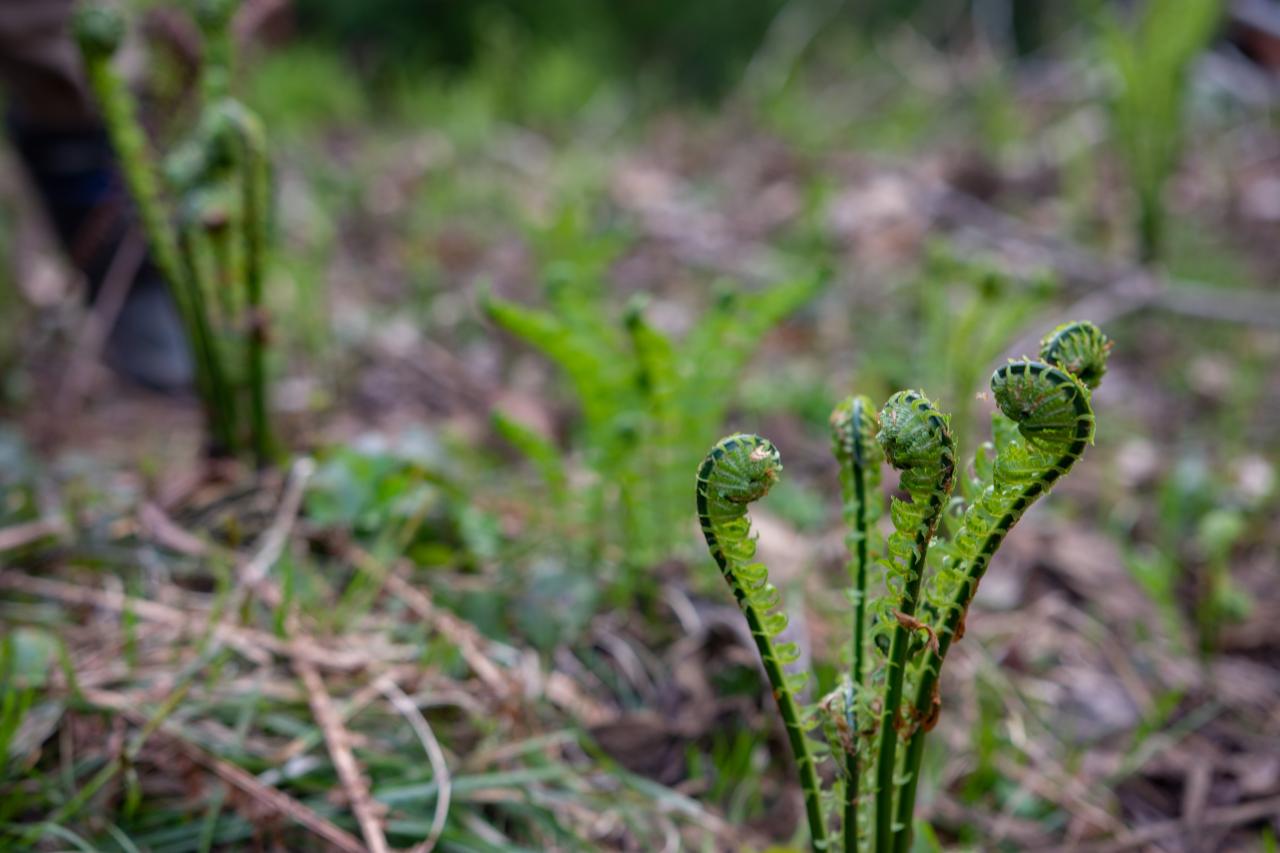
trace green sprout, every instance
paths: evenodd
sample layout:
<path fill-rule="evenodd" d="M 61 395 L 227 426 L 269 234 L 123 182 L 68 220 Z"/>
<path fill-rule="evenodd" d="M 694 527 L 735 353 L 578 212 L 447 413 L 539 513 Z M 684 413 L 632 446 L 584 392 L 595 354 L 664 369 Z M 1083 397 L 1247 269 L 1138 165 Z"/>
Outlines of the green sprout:
<path fill-rule="evenodd" d="M 760 436 L 734 435 L 716 444 L 697 471 L 697 511 L 708 546 L 746 618 L 779 709 L 799 773 L 813 849 L 829 849 L 829 818 L 814 762 L 822 747 L 808 738 L 814 716 L 826 717 L 829 746 L 845 753 L 838 769 L 844 850 L 907 853 L 912 845 L 915 804 L 926 736 L 936 724 L 941 708 L 939 680 L 949 649 L 963 636 L 966 617 L 980 582 L 1006 535 L 1032 505 L 1070 471 L 1093 440 L 1095 423 L 1090 394 L 1104 376 L 1111 343 L 1091 322 L 1060 325 L 1044 339 L 1038 359 L 1012 361 L 993 372 L 990 387 L 999 411 L 993 414 L 994 443 L 982 445 L 974 459 L 971 498 L 950 538 L 939 533 L 941 519 L 951 503 L 958 462 L 949 419 L 920 391 L 899 391 L 876 413 L 865 397 L 851 397 L 837 406 L 831 417 L 833 449 L 840 468 L 850 562 L 852 617 L 851 669 L 840 686 L 813 709 L 802 709 L 797 699 L 798 674 L 785 675 L 783 665 L 799 657 L 794 645 L 773 643 L 787 623 L 765 566 L 754 561 L 755 547 L 746 505 L 765 496 L 783 470 L 775 445 Z M 889 507 L 894 531 L 880 548 L 872 524 L 881 512 L 878 486 L 880 455 L 900 473 L 899 487 L 908 499 L 893 498 Z M 884 581 L 878 595 L 869 592 L 871 567 L 877 566 Z"/>

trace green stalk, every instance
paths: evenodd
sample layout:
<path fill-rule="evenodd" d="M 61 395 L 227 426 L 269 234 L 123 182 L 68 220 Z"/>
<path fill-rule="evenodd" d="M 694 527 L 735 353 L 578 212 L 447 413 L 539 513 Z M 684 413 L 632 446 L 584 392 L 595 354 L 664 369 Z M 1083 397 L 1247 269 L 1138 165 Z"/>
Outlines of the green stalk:
<path fill-rule="evenodd" d="M 179 241 L 172 224 L 176 219 L 162 195 L 157 164 L 146 135 L 137 119 L 135 102 L 110 61 L 123 37 L 123 22 L 115 12 L 99 6 L 81 6 L 75 11 L 74 28 L 89 83 L 99 104 L 104 122 L 140 218 L 155 263 L 168 282 L 195 355 L 196 380 L 211 428 L 219 418 L 213 398 L 226 392 L 219 385 L 223 376 L 216 351 L 202 343 L 202 337 L 207 337 L 207 318 L 203 317 L 197 282 L 190 274 L 194 267 L 180 258 Z"/>
<path fill-rule="evenodd" d="M 237 313 L 233 290 L 241 275 L 236 266 L 234 246 L 229 226 L 229 213 L 224 210 L 205 211 L 202 224 L 206 239 L 210 248 L 214 267 L 214 292 L 212 300 L 217 306 L 219 315 L 216 321 L 223 331 L 232 325 Z"/>
<path fill-rule="evenodd" d="M 244 136 L 246 160 L 243 177 L 244 209 L 244 239 L 246 306 L 250 325 L 246 365 L 249 382 L 253 445 L 257 465 L 261 468 L 269 464 L 272 448 L 267 399 L 266 355 L 268 320 L 263 301 L 265 209 L 266 161 L 260 132 Z"/>
<path fill-rule="evenodd" d="M 970 602 L 990 560 L 1012 525 L 1012 521 L 993 531 L 984 542 L 980 553 L 964 570 L 964 577 L 936 635 L 937 649 L 927 651 L 913 704 L 917 719 L 926 720 L 933 716 L 940 671 L 951 644 L 959 632 Z M 895 835 L 892 848 L 895 853 L 904 853 L 911 848 L 911 826 L 927 727 L 920 724 L 911 735 L 904 757 L 904 773 L 906 777 L 898 803 L 897 819 L 900 829 Z"/>
<path fill-rule="evenodd" d="M 861 466 L 855 466 L 853 471 L 857 508 L 855 527 L 858 533 L 856 569 L 854 584 L 856 598 L 852 642 L 853 655 L 852 672 L 853 683 L 859 691 L 864 685 L 864 671 L 867 570 L 868 557 L 867 526 L 865 507 L 865 478 Z M 844 821 L 845 848 L 848 853 L 857 850 L 858 826 L 858 809 L 860 774 L 860 764 L 856 748 L 846 754 L 846 769 L 849 778 Z M 853 737 L 857 737 L 858 723 L 855 715 L 851 720 Z"/>
<path fill-rule="evenodd" d="M 96 6 L 82 6 L 76 12 L 75 27 L 89 84 L 97 99 L 104 122 L 139 214 L 157 266 L 170 281 L 177 283 L 185 281 L 178 257 L 176 239 L 170 224 L 174 219 L 160 192 L 159 172 L 147 138 L 137 119 L 134 101 L 126 86 L 112 67 L 111 60 L 123 36 L 123 23 L 115 12 Z M 185 293 L 179 293 L 178 302 L 184 302 Z"/>
<path fill-rule="evenodd" d="M 203 37 L 204 57 L 201 70 L 201 89 L 206 103 L 212 103 L 229 94 L 233 72 L 234 51 L 231 30 L 231 22 L 239 0 L 198 0 L 195 10 L 196 18 Z"/>
<path fill-rule="evenodd" d="M 898 729 L 908 651 L 928 549 L 953 485 L 955 462 L 954 442 L 945 419 L 921 393 L 907 391 L 893 395 L 880 414 L 881 428 L 877 438 L 891 464 L 902 472 L 901 485 L 911 497 L 911 503 L 894 501 L 895 532 L 889 543 L 890 571 L 897 573 L 904 563 L 906 569 L 888 663 L 876 770 L 877 782 L 876 802 L 875 851 L 889 851 L 893 842 L 896 753 L 899 737 Z"/>
<path fill-rule="evenodd" d="M 887 671 L 887 681 L 881 725 L 877 771 L 876 823 L 876 850 L 887 850 L 893 834 L 894 775 L 897 743 L 899 738 L 897 727 L 899 707 L 902 699 L 907 647 L 912 637 L 905 624 L 899 622 L 894 631 Z M 914 616 L 924 564 L 923 552 L 921 558 L 910 565 L 914 580 L 909 581 L 900 602 L 899 611 L 910 617 Z M 928 545 L 928 538 L 918 538 L 917 542 L 923 551 Z"/>
<path fill-rule="evenodd" d="M 193 325 L 190 329 L 191 345 L 199 363 L 204 363 L 206 370 L 197 374 L 197 385 L 205 404 L 212 440 L 212 456 L 234 453 L 237 446 L 236 407 L 232 390 L 222 369 L 222 362 L 217 350 L 218 344 L 209 325 L 203 296 L 209 289 L 202 283 L 204 278 L 193 235 L 185 227 L 178 236 L 179 255 L 185 280 L 191 283 L 188 296 L 191 301 Z"/>
<path fill-rule="evenodd" d="M 769 681 L 798 771 L 813 849 L 818 852 L 827 850 L 827 829 L 821 803 L 821 787 L 813 757 L 804 730 L 802 716 L 771 639 L 766 632 L 758 612 L 753 606 L 746 605 L 742 609 Z"/>
<path fill-rule="evenodd" d="M 756 550 L 746 513 L 748 504 L 764 496 L 777 480 L 782 469 L 779 454 L 770 441 L 754 435 L 738 434 L 719 441 L 700 465 L 696 480 L 696 502 L 699 519 L 707 545 L 746 619 L 781 716 L 799 776 L 814 853 L 826 852 L 829 841 L 816 766 L 805 732 L 801 714 L 783 665 L 800 654 L 793 643 L 776 648 L 772 640 L 786 625 L 785 614 L 774 611 L 779 602 L 778 592 L 768 580 L 766 567 L 752 561 Z"/>
<path fill-rule="evenodd" d="M 250 402 L 250 426 L 255 459 L 259 468 L 266 467 L 270 460 L 272 448 L 267 395 L 266 356 L 268 320 L 263 302 L 267 192 L 267 161 L 265 135 L 258 118 L 240 103 L 228 100 L 221 106 L 221 128 L 234 144 L 240 172 L 242 243 L 247 325 L 246 372 Z"/>
<path fill-rule="evenodd" d="M 962 578 L 950 602 L 941 610 L 945 615 L 936 633 L 936 644 L 926 652 L 913 704 L 915 718 L 921 722 L 910 737 L 904 760 L 905 781 L 898 801 L 897 818 L 900 828 L 893 838 L 893 853 L 907 853 L 912 843 L 911 825 L 925 738 L 940 705 L 937 692 L 941 669 L 952 642 L 962 635 L 965 615 L 994 554 L 1029 507 L 1073 468 L 1094 436 L 1095 421 L 1088 388 L 1095 388 L 1104 374 L 1111 343 L 1092 323 L 1077 322 L 1060 325 L 1041 344 L 1042 361 L 1013 362 L 996 370 L 991 379 L 992 392 L 1004 415 L 996 418 L 997 450 L 991 482 L 966 512 L 955 542 Z"/>
<path fill-rule="evenodd" d="M 862 766 L 857 750 L 860 726 L 854 707 L 865 685 L 866 616 L 867 606 L 867 573 L 869 558 L 869 531 L 872 514 L 868 512 L 868 492 L 878 484 L 880 460 L 876 443 L 871 439 L 877 426 L 871 401 L 864 397 L 850 397 L 834 409 L 830 419 L 834 453 L 840 465 L 845 520 L 850 530 L 845 542 L 852 553 L 849 569 L 854 608 L 851 637 L 851 680 L 853 691 L 847 700 L 845 709 L 851 744 L 846 746 L 845 763 L 846 788 L 842 827 L 845 853 L 857 853 L 859 833 L 859 807 Z"/>
<path fill-rule="evenodd" d="M 893 853 L 905 853 L 911 849 L 913 834 L 912 827 L 917 789 L 917 781 L 922 761 L 926 730 L 922 727 L 914 732 L 909 740 L 904 756 L 904 772 L 908 776 L 899 794 L 897 821 L 900 827 L 894 838 Z"/>
<path fill-rule="evenodd" d="M 1164 213 L 1160 190 L 1163 183 L 1157 183 L 1155 188 L 1143 188 L 1138 191 L 1137 211 L 1138 261 L 1144 265 L 1151 265 L 1160 260 L 1163 253 L 1164 233 Z"/>

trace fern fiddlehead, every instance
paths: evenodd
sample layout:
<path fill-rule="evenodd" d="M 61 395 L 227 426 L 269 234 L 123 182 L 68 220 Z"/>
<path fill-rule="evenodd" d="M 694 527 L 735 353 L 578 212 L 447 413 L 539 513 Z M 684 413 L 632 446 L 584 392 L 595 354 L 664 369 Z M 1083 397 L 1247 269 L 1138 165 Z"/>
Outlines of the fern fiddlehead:
<path fill-rule="evenodd" d="M 952 643 L 963 635 L 966 613 L 991 559 L 1010 530 L 1032 504 L 1073 467 L 1093 439 L 1095 422 L 1088 388 L 1096 386 L 1105 372 L 1110 343 L 1105 335 L 1092 323 L 1076 322 L 1058 327 L 1043 340 L 1040 361 L 1025 360 L 1004 365 L 994 372 L 990 384 L 1001 414 L 995 416 L 997 451 L 990 482 L 965 513 L 950 556 L 960 576 L 944 608 L 934 641 L 927 653 L 920 669 L 915 700 L 915 716 L 923 722 L 911 735 L 905 761 L 906 779 L 898 806 L 899 826 L 892 849 L 904 853 L 910 848 L 912 815 L 925 734 L 935 720 L 941 703 L 936 691 L 941 668 Z"/>
<path fill-rule="evenodd" d="M 900 487 L 910 496 L 910 502 L 894 499 L 890 508 L 895 530 L 888 542 L 886 568 L 891 593 L 896 594 L 897 608 L 884 617 L 896 620 L 886 670 L 886 684 L 881 717 L 876 772 L 876 850 L 887 850 L 892 836 L 896 751 L 902 724 L 901 709 L 908 650 L 914 632 L 919 626 L 915 616 L 929 546 L 954 485 L 955 445 L 947 420 L 921 392 L 903 391 L 892 395 L 881 411 L 877 440 L 890 464 L 901 472 Z"/>
<path fill-rule="evenodd" d="M 98 102 L 104 123 L 120 163 L 156 261 L 162 272 L 173 282 L 182 281 L 174 234 L 170 227 L 172 216 L 162 197 L 155 158 L 148 140 L 137 118 L 134 100 L 124 82 L 112 67 L 112 60 L 124 38 L 125 22 L 115 10 L 95 5 L 81 5 L 75 11 L 73 27 L 89 84 Z"/>
<path fill-rule="evenodd" d="M 1112 345 L 1107 336 L 1093 323 L 1086 321 L 1075 321 L 1058 325 L 1041 342 L 1040 359 L 1073 375 L 1091 390 L 1097 388 L 1106 372 L 1106 364 Z"/>
<path fill-rule="evenodd" d="M 193 291 L 195 284 L 187 277 L 189 271 L 179 256 L 178 238 L 170 224 L 175 220 L 163 195 L 155 155 L 139 121 L 133 97 L 111 63 L 124 37 L 125 23 L 117 11 L 97 5 L 80 5 L 73 15 L 73 30 L 83 61 L 87 79 L 101 110 L 102 117 L 156 264 L 168 282 L 195 354 L 196 380 L 206 401 L 215 397 L 222 374 L 217 353 L 212 347 L 210 330 Z M 215 433 L 224 425 L 216 406 L 206 406 Z"/>
<path fill-rule="evenodd" d="M 84 62 L 86 75 L 101 111 L 155 263 L 169 284 L 194 356 L 197 383 L 213 438 L 213 452 L 235 448 L 237 428 L 233 404 L 234 390 L 209 315 L 203 274 L 190 231 L 190 216 L 175 216 L 152 147 L 137 118 L 136 105 L 127 87 L 111 63 L 124 35 L 124 21 L 116 11 L 102 6 L 85 4 L 76 9 L 72 27 Z M 194 179 L 205 164 L 203 147 L 193 144 L 178 157 L 176 172 L 182 174 L 178 189 L 186 188 L 188 177 Z M 235 4 L 234 0 L 206 0 L 207 24 L 222 28 L 221 36 Z M 223 62 L 215 57 L 214 66 Z"/>
<path fill-rule="evenodd" d="M 775 645 L 774 638 L 787 626 L 786 614 L 777 610 L 780 599 L 777 589 L 769 582 L 765 565 L 754 561 L 756 542 L 751 536 L 747 508 L 750 503 L 763 497 L 779 479 L 782 466 L 779 453 L 770 441 L 755 435 L 737 434 L 718 441 L 698 468 L 696 479 L 696 504 L 700 524 L 709 550 L 744 614 L 773 692 L 798 769 L 813 848 L 818 852 L 827 848 L 827 831 L 815 762 L 805 732 L 805 726 L 795 696 L 795 683 L 784 673 L 784 665 L 797 659 L 799 651 L 792 643 Z"/>
<path fill-rule="evenodd" d="M 865 686 L 866 616 L 870 529 L 880 511 L 879 491 L 881 451 L 874 438 L 878 427 L 874 406 L 866 396 L 851 396 L 833 410 L 830 421 L 834 455 L 839 463 L 844 513 L 847 528 L 846 543 L 851 555 L 849 567 L 853 610 L 849 695 L 844 697 L 843 705 L 844 722 L 850 737 L 845 756 L 846 789 L 843 828 L 846 851 L 856 851 L 859 832 L 858 818 L 861 770 L 858 748 L 859 724 L 855 710 L 858 694 Z"/>

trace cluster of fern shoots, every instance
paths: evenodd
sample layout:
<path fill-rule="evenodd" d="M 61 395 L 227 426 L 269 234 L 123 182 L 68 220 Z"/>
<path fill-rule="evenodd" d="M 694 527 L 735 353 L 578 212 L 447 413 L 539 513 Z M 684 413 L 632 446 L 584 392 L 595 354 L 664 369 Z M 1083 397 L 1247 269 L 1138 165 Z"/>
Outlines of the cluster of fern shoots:
<path fill-rule="evenodd" d="M 268 201 L 268 171 L 265 135 L 259 118 L 230 94 L 232 41 L 229 29 L 237 0 L 200 0 L 195 8 L 205 47 L 201 75 L 201 105 L 195 127 L 161 163 L 140 123 L 135 101 L 112 62 L 125 34 L 124 21 L 115 9 L 84 2 L 75 10 L 74 29 L 87 73 L 138 213 L 153 260 L 170 285 L 194 356 L 197 389 L 205 408 L 214 455 L 235 455 L 250 450 L 259 466 L 266 464 L 273 449 L 268 414 L 266 362 L 267 326 L 263 297 Z"/>
<path fill-rule="evenodd" d="M 1058 327 L 1044 339 L 1038 360 L 1011 361 L 994 372 L 990 388 L 1000 411 L 993 414 L 993 441 L 980 446 L 968 471 L 960 469 L 949 419 L 921 391 L 898 391 L 877 411 L 866 397 L 850 397 L 833 410 L 831 421 L 834 454 L 840 465 L 848 548 L 852 622 L 848 672 L 841 684 L 813 707 L 799 701 L 806 674 L 786 671 L 800 655 L 793 643 L 777 641 L 787 624 L 765 566 L 754 560 L 755 546 L 747 516 L 747 504 L 764 496 L 782 473 L 779 452 L 768 439 L 740 433 L 720 441 L 697 470 L 697 510 L 708 547 L 744 613 L 773 691 L 799 773 L 813 849 L 904 853 L 912 847 L 913 815 L 924 744 L 940 713 L 939 676 L 951 646 L 962 637 L 969 606 L 995 552 L 1027 509 L 1073 467 L 1095 435 L 1091 395 L 1104 374 L 1111 341 L 1090 322 L 1074 322 Z M 890 504 L 891 534 L 882 542 L 876 524 L 884 511 L 880 484 L 882 461 L 900 472 L 900 493 Z M 823 789 L 818 763 L 830 755 L 836 767 L 835 783 Z M 834 810 L 843 813 L 838 842 L 833 836 Z M 967 500 L 951 496 L 961 475 Z M 810 735 L 821 727 L 825 743 Z"/>

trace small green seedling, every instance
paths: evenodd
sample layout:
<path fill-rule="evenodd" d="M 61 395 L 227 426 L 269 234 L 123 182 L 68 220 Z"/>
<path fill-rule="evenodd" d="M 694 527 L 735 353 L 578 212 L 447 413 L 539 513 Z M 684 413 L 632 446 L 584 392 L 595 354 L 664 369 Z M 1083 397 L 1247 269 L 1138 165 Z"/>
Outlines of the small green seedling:
<path fill-rule="evenodd" d="M 842 805 L 842 850 L 904 853 L 911 849 L 915 800 L 926 734 L 935 726 L 940 712 L 939 675 L 952 644 L 963 636 L 966 615 L 981 580 L 1004 538 L 1030 506 L 1073 468 L 1095 436 L 1091 394 L 1104 375 L 1111 341 L 1091 322 L 1061 325 L 1043 340 L 1039 360 L 1012 361 L 995 371 L 989 384 L 1000 412 L 993 414 L 994 443 L 980 447 L 973 464 L 972 498 L 949 541 L 938 534 L 959 473 L 950 420 L 920 391 L 899 391 L 877 413 L 865 397 L 851 397 L 835 408 L 831 420 L 834 453 L 840 465 L 852 589 L 852 667 L 843 684 L 814 707 L 803 708 L 797 697 L 800 675 L 783 671 L 800 656 L 794 644 L 774 642 L 787 623 L 764 565 L 757 562 L 746 508 L 776 484 L 783 468 L 776 447 L 760 436 L 738 434 L 718 442 L 696 472 L 697 512 L 708 547 L 746 617 L 783 720 L 800 778 L 813 850 L 831 850 L 830 817 L 816 766 L 828 750 L 843 753 L 835 794 Z M 893 498 L 889 511 L 894 530 L 880 549 L 874 524 L 881 511 L 878 485 L 882 460 L 900 472 L 900 488 L 907 498 Z M 826 722 L 826 748 L 807 735 L 821 722 Z M 883 578 L 883 589 L 873 595 L 869 589 L 873 566 Z"/>
<path fill-rule="evenodd" d="M 611 306 L 605 281 L 615 248 L 589 231 L 584 218 L 570 208 L 540 241 L 549 245 L 541 260 L 546 308 L 535 308 L 489 295 L 482 308 L 493 323 L 546 356 L 567 377 L 581 413 L 581 425 L 573 437 L 573 448 L 592 477 L 565 509 L 567 528 L 589 531 L 594 563 L 610 558 L 621 564 L 625 587 L 646 579 L 652 566 L 670 556 L 688 521 L 681 507 L 689 469 L 697 463 L 702 437 L 720 426 L 729 401 L 705 390 L 734 383 L 766 333 L 814 297 L 825 282 L 819 275 L 802 276 L 756 292 L 724 284 L 711 306 L 681 338 L 675 338 L 651 323 L 646 299 L 634 298 L 620 312 Z M 499 421 L 499 430 L 543 472 L 553 474 L 547 485 L 560 494 L 563 466 L 549 465 L 547 443 L 532 441 L 519 424 Z"/>

